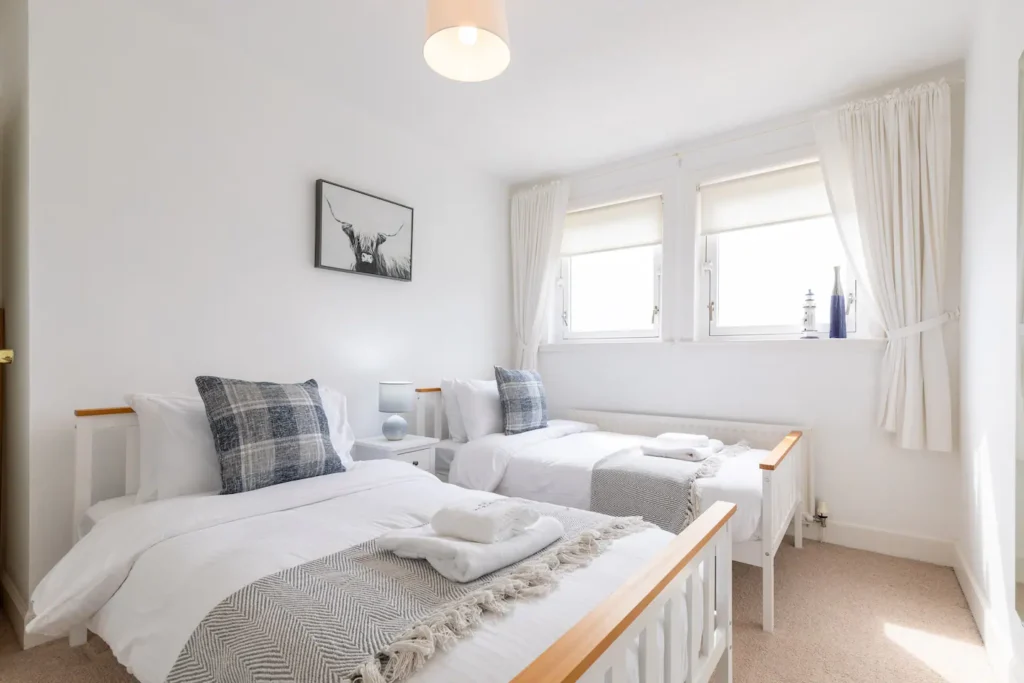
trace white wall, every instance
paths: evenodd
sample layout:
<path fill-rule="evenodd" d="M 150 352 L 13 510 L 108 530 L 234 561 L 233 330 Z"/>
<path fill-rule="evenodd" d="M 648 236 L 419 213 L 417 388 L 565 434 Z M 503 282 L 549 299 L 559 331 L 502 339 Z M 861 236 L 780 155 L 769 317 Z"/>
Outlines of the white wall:
<path fill-rule="evenodd" d="M 29 266 L 31 378 L 29 451 L 16 456 L 31 461 L 29 573 L 17 577 L 20 591 L 32 588 L 70 545 L 72 412 L 76 407 L 120 404 L 128 391 L 194 391 L 193 377 L 201 373 L 277 381 L 301 381 L 312 377 L 346 392 L 357 435 L 377 431 L 376 381 L 391 378 L 433 383 L 441 376 L 483 374 L 510 356 L 510 308 L 506 186 L 456 162 L 442 149 L 382 125 L 353 110 L 340 87 L 275 70 L 273 53 L 258 61 L 132 0 L 32 4 L 30 27 L 31 161 Z M 415 207 L 413 282 L 404 283 L 313 268 L 314 182 L 322 177 Z"/>
<path fill-rule="evenodd" d="M 959 471 L 955 455 L 901 451 L 875 425 L 878 392 L 877 381 L 884 344 L 878 342 L 840 341 L 796 341 L 683 343 L 673 344 L 630 344 L 611 347 L 592 345 L 543 353 L 541 366 L 553 405 L 798 425 L 810 429 L 817 495 L 829 501 L 831 515 L 826 541 L 946 563 L 952 560 L 949 546 L 956 524 L 957 475 Z"/>
<path fill-rule="evenodd" d="M 1024 48 L 1024 5 L 1018 0 L 987 0 L 979 4 L 979 16 L 967 63 L 967 120 L 965 142 L 964 240 L 963 259 L 963 351 L 961 411 L 962 484 L 966 513 L 960 541 L 960 577 L 998 668 L 1005 672 L 1012 654 L 1011 637 L 1024 644 L 1024 634 L 1013 610 L 1013 589 L 1015 489 L 1014 449 L 1016 338 L 1015 322 L 1016 290 L 1018 110 L 1018 61 Z M 1018 658 L 1024 652 L 1018 645 Z"/>
<path fill-rule="evenodd" d="M 672 343 L 550 345 L 542 350 L 541 367 L 554 406 L 646 412 L 801 425 L 811 430 L 817 496 L 829 502 L 831 515 L 826 538 L 832 542 L 947 564 L 953 561 L 953 541 L 958 527 L 959 467 L 957 454 L 900 450 L 877 425 L 880 365 L 885 346 L 883 341 L 693 341 L 707 325 L 706 310 L 694 305 L 698 284 L 700 251 L 695 218 L 696 188 L 701 181 L 815 155 L 808 113 L 584 173 L 571 179 L 573 209 L 658 190 L 665 196 L 664 336 Z M 946 305 L 950 311 L 959 305 L 960 272 L 963 88 L 954 86 L 953 164 Z M 954 403 L 958 389 L 958 330 L 954 324 L 945 328 Z M 899 84 L 912 84 L 943 75 L 959 78 L 959 67 L 953 66 Z"/>

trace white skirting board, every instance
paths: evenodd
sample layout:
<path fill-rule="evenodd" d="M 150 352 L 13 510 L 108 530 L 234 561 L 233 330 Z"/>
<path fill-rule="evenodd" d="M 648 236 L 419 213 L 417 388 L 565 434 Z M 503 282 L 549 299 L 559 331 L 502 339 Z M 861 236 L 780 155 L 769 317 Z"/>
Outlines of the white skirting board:
<path fill-rule="evenodd" d="M 16 637 L 24 649 L 29 649 L 57 639 L 47 636 L 25 634 L 25 619 L 27 612 L 27 602 L 21 594 L 8 574 L 4 572 L 0 581 L 3 609 L 6 616 L 15 632 Z"/>
<path fill-rule="evenodd" d="M 997 679 L 1006 683 L 1024 683 L 1024 665 L 1013 657 L 1012 635 L 1006 632 L 1006 628 L 1000 627 L 1000 620 L 995 614 L 985 593 L 970 569 L 962 554 L 960 547 L 956 546 L 954 552 L 954 571 L 972 613 Z"/>
<path fill-rule="evenodd" d="M 821 528 L 813 523 L 805 527 L 805 538 L 851 548 L 858 549 L 901 558 L 916 560 L 938 565 L 950 567 L 954 566 L 955 554 L 954 543 L 948 540 L 906 535 L 879 529 L 829 520 L 823 536 Z"/>

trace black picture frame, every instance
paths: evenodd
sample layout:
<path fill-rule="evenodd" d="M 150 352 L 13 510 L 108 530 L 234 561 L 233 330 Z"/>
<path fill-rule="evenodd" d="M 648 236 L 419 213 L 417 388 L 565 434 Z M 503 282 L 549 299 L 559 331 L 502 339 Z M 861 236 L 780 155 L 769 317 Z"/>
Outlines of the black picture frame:
<path fill-rule="evenodd" d="M 400 203 L 319 178 L 316 183 L 316 215 L 314 264 L 316 268 L 366 275 L 407 282 L 412 280 L 414 221 L 414 209 Z M 401 225 L 395 233 L 384 232 L 396 223 Z M 408 235 L 407 243 L 402 233 L 405 229 Z"/>

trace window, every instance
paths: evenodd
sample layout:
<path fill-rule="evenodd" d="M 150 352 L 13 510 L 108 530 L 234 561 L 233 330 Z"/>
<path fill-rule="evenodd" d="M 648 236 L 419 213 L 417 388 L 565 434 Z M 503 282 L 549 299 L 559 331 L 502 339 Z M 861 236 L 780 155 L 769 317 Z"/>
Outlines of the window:
<path fill-rule="evenodd" d="M 856 332 L 856 283 L 849 269 L 831 211 L 820 165 L 815 162 L 700 186 L 700 230 L 704 238 L 708 332 L 710 336 L 756 335 L 795 335 L 801 333 L 805 297 L 809 289 L 815 296 L 817 327 L 827 337 L 835 266 L 839 266 L 847 300 L 847 330 Z"/>
<path fill-rule="evenodd" d="M 662 198 L 658 196 L 569 213 L 566 218 L 561 249 L 561 269 L 560 276 L 562 332 L 563 340 L 583 339 L 656 338 L 660 336 L 661 286 Z"/>

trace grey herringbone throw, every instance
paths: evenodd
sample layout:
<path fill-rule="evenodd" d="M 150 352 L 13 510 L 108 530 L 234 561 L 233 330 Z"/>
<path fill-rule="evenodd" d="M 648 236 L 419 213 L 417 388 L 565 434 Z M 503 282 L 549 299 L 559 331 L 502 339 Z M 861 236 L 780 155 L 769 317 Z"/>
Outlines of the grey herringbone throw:
<path fill-rule="evenodd" d="M 725 458 L 748 449 L 745 443 L 727 447 L 717 454 L 704 460 L 695 470 L 695 463 L 644 455 L 637 449 L 624 450 L 602 460 L 594 468 L 591 485 L 591 510 L 614 516 L 637 515 L 667 531 L 678 534 L 696 518 L 700 507 L 698 491 L 694 483 L 696 479 L 715 476 Z"/>
<path fill-rule="evenodd" d="M 638 518 L 617 519 L 596 513 L 531 502 L 541 513 L 559 518 L 566 530 L 563 539 L 533 557 L 464 585 L 443 578 L 425 561 L 399 558 L 371 541 L 258 580 L 225 599 L 202 620 L 179 655 L 167 679 L 167 683 L 319 683 L 324 682 L 399 683 L 420 669 L 433 656 L 473 630 L 485 613 L 505 614 L 513 600 L 545 594 L 562 574 L 581 566 L 603 551 L 611 541 L 650 526 Z"/>

